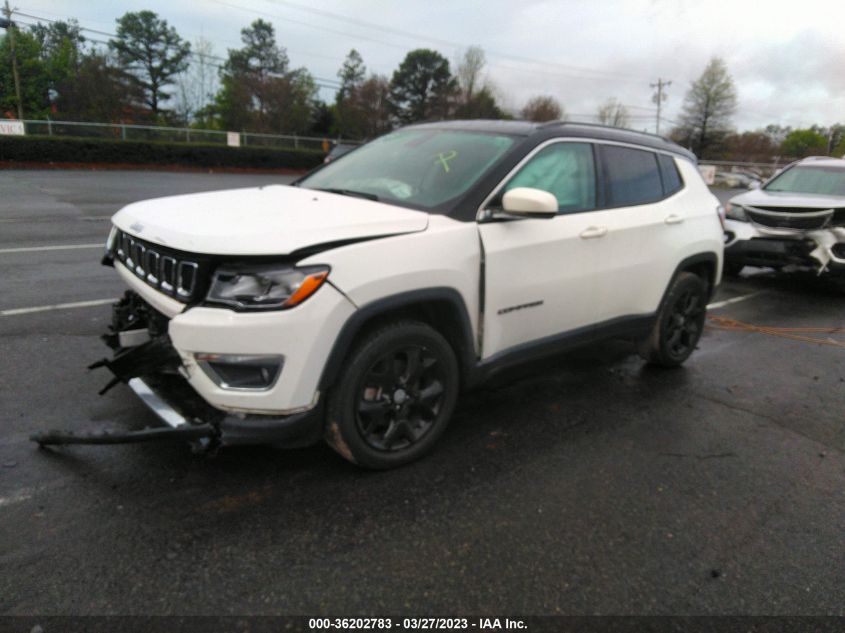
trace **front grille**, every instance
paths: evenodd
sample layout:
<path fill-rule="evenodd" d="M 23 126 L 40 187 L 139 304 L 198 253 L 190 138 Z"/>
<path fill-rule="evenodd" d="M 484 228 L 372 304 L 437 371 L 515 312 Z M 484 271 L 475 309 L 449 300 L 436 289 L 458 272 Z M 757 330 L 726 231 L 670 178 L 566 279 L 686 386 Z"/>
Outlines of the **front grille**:
<path fill-rule="evenodd" d="M 209 258 L 194 254 L 169 249 L 137 238 L 118 230 L 112 252 L 115 258 L 149 285 L 182 302 L 189 303 L 203 296 L 207 288 L 211 264 Z"/>
<path fill-rule="evenodd" d="M 770 208 L 764 209 L 756 207 L 746 207 L 746 213 L 751 221 L 763 227 L 779 229 L 804 230 L 812 230 L 821 229 L 829 224 L 834 214 L 834 209 L 799 209 L 793 208 L 786 210 L 774 210 Z"/>

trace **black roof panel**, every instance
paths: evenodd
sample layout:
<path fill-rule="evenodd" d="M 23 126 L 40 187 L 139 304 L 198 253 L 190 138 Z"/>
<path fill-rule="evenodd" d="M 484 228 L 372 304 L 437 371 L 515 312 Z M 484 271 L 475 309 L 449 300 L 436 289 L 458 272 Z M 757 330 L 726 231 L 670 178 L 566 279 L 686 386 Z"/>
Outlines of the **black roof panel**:
<path fill-rule="evenodd" d="M 411 126 L 415 128 L 454 129 L 528 137 L 536 135 L 543 138 L 573 137 L 622 142 L 670 152 L 682 156 L 697 164 L 697 159 L 692 152 L 665 138 L 654 134 L 594 124 L 556 121 L 545 123 L 539 123 L 517 120 L 459 120 L 424 123 Z"/>

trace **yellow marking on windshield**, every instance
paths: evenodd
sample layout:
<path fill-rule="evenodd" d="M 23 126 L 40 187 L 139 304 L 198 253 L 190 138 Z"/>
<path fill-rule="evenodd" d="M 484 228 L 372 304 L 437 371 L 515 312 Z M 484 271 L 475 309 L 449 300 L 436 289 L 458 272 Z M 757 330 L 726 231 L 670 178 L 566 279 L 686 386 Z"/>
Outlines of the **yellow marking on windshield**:
<path fill-rule="evenodd" d="M 458 154 L 456 150 L 452 150 L 447 154 L 442 153 L 442 152 L 438 154 L 438 158 L 435 162 L 435 164 L 441 164 L 445 172 L 448 173 L 450 170 L 448 162 L 449 161 L 455 158 Z"/>

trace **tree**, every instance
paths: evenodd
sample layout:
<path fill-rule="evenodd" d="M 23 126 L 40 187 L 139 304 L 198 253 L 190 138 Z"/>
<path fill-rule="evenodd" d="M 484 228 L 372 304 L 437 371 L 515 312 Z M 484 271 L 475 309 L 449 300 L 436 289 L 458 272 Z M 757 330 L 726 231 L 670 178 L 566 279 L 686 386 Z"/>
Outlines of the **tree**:
<path fill-rule="evenodd" d="M 823 155 L 827 153 L 827 138 L 817 131 L 810 129 L 799 129 L 789 133 L 784 140 L 781 146 L 781 150 L 784 155 L 794 158 L 802 158 L 811 155 Z"/>
<path fill-rule="evenodd" d="M 138 12 L 128 12 L 117 20 L 117 39 L 109 40 L 109 47 L 117 53 L 120 63 L 128 72 L 132 82 L 143 90 L 145 103 L 156 118 L 162 111 L 161 104 L 169 99 L 170 95 L 164 88 L 173 83 L 177 75 L 185 71 L 189 62 L 190 44 L 182 39 L 174 28 L 152 11 L 145 10 Z"/>
<path fill-rule="evenodd" d="M 40 24 L 32 25 L 31 30 L 40 45 L 40 54 L 49 82 L 49 88 L 51 101 L 55 102 L 57 96 L 58 84 L 65 82 L 74 76 L 78 71 L 85 39 L 81 34 L 81 28 L 76 20 L 70 20 L 66 22 L 60 21 L 53 22 L 46 25 Z"/>
<path fill-rule="evenodd" d="M 217 74 L 212 61 L 214 57 L 214 49 L 211 41 L 201 37 L 194 42 L 191 62 L 187 70 L 178 77 L 178 95 L 177 104 L 175 109 L 177 117 L 186 124 L 193 122 L 203 128 L 212 125 L 211 114 L 209 106 L 217 88 Z"/>
<path fill-rule="evenodd" d="M 739 134 L 729 134 L 724 138 L 725 160 L 745 162 L 771 162 L 779 152 L 779 143 L 773 142 L 771 137 L 765 130 L 743 132 Z"/>
<path fill-rule="evenodd" d="M 456 65 L 456 77 L 459 89 L 460 101 L 463 105 L 470 103 L 475 95 L 477 90 L 481 89 L 483 80 L 481 73 L 486 63 L 486 57 L 482 48 L 478 46 L 471 46 L 466 49 Z"/>
<path fill-rule="evenodd" d="M 457 83 L 451 73 L 448 60 L 435 51 L 428 49 L 418 49 L 408 53 L 399 67 L 394 73 L 390 83 L 390 102 L 392 112 L 401 123 L 410 123 L 418 121 L 444 119 L 449 115 L 452 101 L 457 90 Z"/>
<path fill-rule="evenodd" d="M 94 51 L 82 55 L 75 73 L 57 82 L 57 94 L 56 105 L 59 118 L 67 120 L 102 122 L 124 122 L 134 120 L 134 105 L 144 98 L 144 93 L 137 84 L 127 81 L 126 75 L 107 55 Z"/>
<path fill-rule="evenodd" d="M 521 111 L 522 118 L 529 121 L 540 122 L 565 119 L 565 114 L 563 108 L 556 99 L 550 96 L 535 96 L 528 101 Z"/>
<path fill-rule="evenodd" d="M 484 85 L 473 93 L 469 100 L 458 105 L 455 109 L 454 114 L 456 118 L 469 119 L 503 119 L 512 118 L 499 107 L 494 90 L 491 85 Z"/>
<path fill-rule="evenodd" d="M 385 76 L 373 74 L 360 85 L 356 97 L 356 104 L 363 117 L 364 123 L 360 137 L 366 139 L 372 139 L 390 131 L 393 127 L 391 114 L 390 93 L 390 84 Z"/>
<path fill-rule="evenodd" d="M 259 19 L 240 32 L 244 46 L 238 50 L 230 49 L 228 60 L 220 71 L 221 89 L 216 97 L 215 108 L 224 127 L 237 130 L 246 129 L 258 132 L 281 133 L 302 133 L 308 130 L 312 121 L 312 112 L 315 106 L 317 88 L 309 72 L 303 68 L 291 70 L 285 49 L 277 45 L 273 26 L 269 22 Z"/>
<path fill-rule="evenodd" d="M 337 101 L 340 102 L 348 95 L 350 91 L 358 87 L 364 81 L 366 74 L 366 67 L 363 62 L 363 58 L 356 49 L 351 49 L 337 74 L 340 80 L 341 85 L 337 95 Z"/>
<path fill-rule="evenodd" d="M 708 64 L 701 76 L 692 83 L 686 95 L 681 118 L 680 132 L 699 157 L 714 153 L 718 145 L 731 128 L 731 118 L 737 107 L 737 93 L 732 79 L 723 60 L 719 58 L 713 58 Z"/>
<path fill-rule="evenodd" d="M 612 98 L 606 101 L 603 105 L 598 108 L 596 116 L 599 123 L 613 127 L 626 128 L 630 126 L 630 120 L 627 108 L 616 100 Z"/>
<path fill-rule="evenodd" d="M 340 79 L 341 85 L 336 95 L 337 131 L 341 136 L 354 137 L 360 137 L 365 123 L 364 115 L 357 106 L 357 94 L 365 78 L 366 68 L 359 52 L 353 48 L 348 54 L 341 68 L 337 74 Z"/>
<path fill-rule="evenodd" d="M 50 101 L 49 97 L 50 81 L 48 70 L 41 55 L 41 47 L 37 38 L 33 33 L 19 30 L 16 26 L 9 26 L 15 30 L 15 50 L 20 81 L 22 109 L 26 118 L 45 118 L 50 111 Z M 7 115 L 17 118 L 18 104 L 15 91 L 9 35 L 4 35 L 0 41 L 0 116 Z"/>

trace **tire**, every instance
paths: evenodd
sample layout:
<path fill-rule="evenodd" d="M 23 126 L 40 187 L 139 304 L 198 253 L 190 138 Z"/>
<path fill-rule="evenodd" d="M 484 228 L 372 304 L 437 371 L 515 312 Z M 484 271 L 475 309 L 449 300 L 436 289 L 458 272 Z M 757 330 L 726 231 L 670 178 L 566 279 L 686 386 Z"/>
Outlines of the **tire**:
<path fill-rule="evenodd" d="M 454 351 L 442 335 L 426 324 L 414 321 L 399 321 L 384 326 L 363 336 L 346 359 L 341 378 L 328 395 L 325 432 L 326 442 L 346 459 L 365 468 L 386 469 L 401 466 L 420 458 L 432 448 L 448 424 L 454 409 L 459 389 L 459 371 Z"/>
<path fill-rule="evenodd" d="M 706 314 L 707 292 L 706 283 L 699 276 L 686 272 L 679 274 L 673 282 L 662 305 L 651 333 L 640 345 L 638 350 L 641 357 L 649 363 L 665 367 L 676 367 L 682 364 L 694 351 L 702 333 Z"/>
<path fill-rule="evenodd" d="M 723 264 L 723 275 L 731 277 L 737 277 L 744 268 L 745 267 L 744 263 L 727 260 L 725 260 Z"/>

